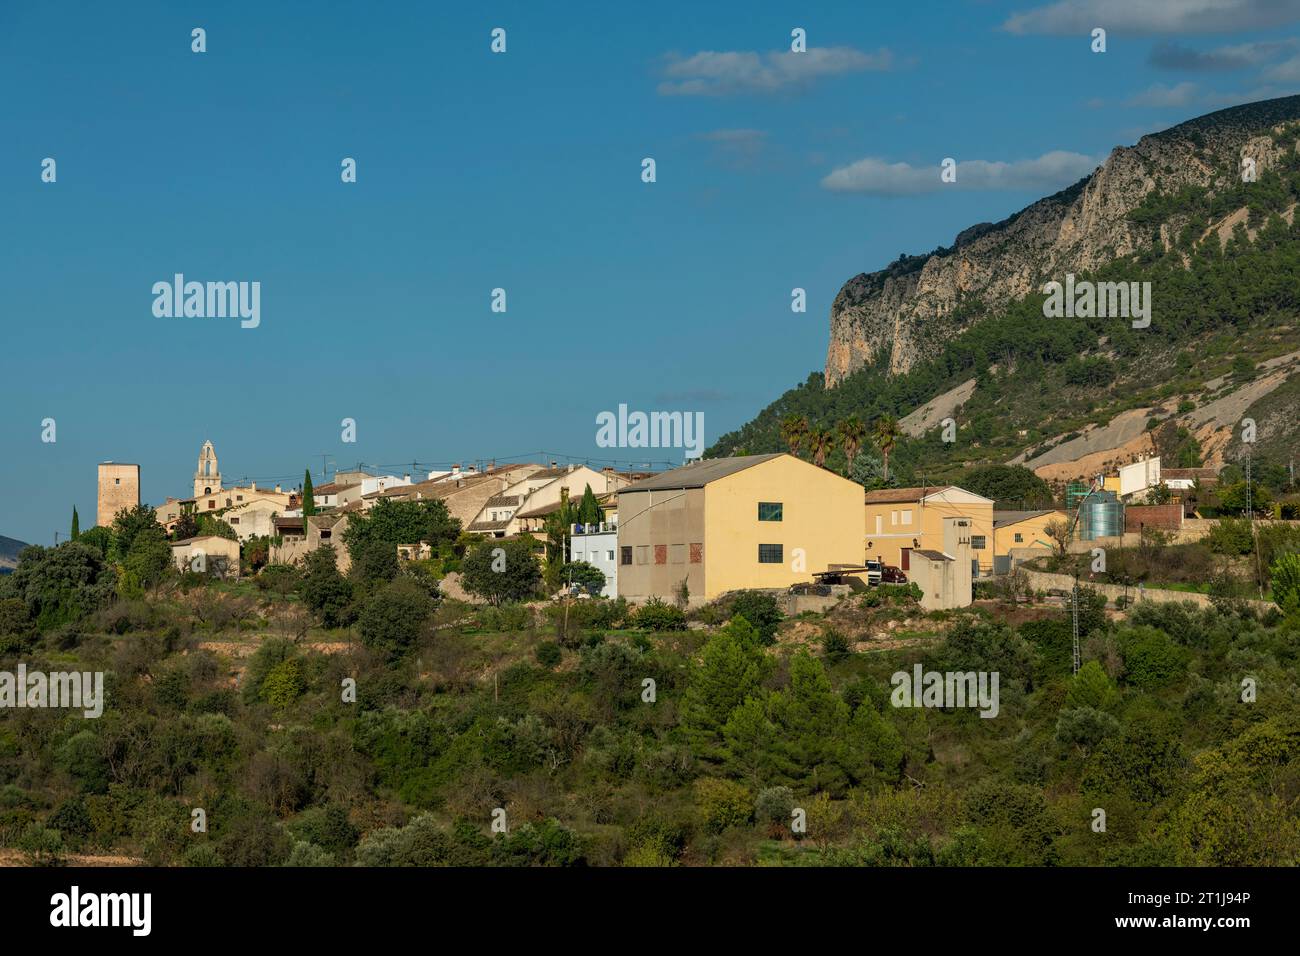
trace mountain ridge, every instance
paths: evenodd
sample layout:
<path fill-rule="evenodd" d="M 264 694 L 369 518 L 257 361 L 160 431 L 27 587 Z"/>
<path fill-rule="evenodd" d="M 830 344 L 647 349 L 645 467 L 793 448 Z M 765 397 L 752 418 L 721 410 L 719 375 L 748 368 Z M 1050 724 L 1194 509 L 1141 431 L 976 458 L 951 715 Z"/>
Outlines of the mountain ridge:
<path fill-rule="evenodd" d="M 1231 107 L 1188 120 L 1160 132 L 1146 135 L 1131 147 L 1117 146 L 1093 173 L 1070 186 L 1037 201 L 997 223 L 979 223 L 961 231 L 951 245 L 920 256 L 903 256 L 883 269 L 854 276 L 843 285 L 833 301 L 824 382 L 832 388 L 859 369 L 883 359 L 890 374 L 906 372 L 987 312 L 988 303 L 1023 297 L 1067 271 L 1085 273 L 1138 250 L 1150 234 L 1127 215 L 1151 194 L 1190 187 L 1211 188 L 1223 177 L 1222 157 L 1235 150 L 1254 159 L 1259 173 L 1274 167 L 1284 150 L 1266 132 L 1300 118 L 1300 94 Z"/>

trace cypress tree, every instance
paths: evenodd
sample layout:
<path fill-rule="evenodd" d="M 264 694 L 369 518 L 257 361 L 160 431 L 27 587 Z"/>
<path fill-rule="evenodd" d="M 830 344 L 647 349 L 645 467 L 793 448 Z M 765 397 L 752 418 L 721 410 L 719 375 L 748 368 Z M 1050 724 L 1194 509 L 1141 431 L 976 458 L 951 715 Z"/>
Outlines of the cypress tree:
<path fill-rule="evenodd" d="M 302 511 L 304 519 L 316 513 L 313 494 L 312 484 L 309 470 L 305 470 L 304 477 L 302 503 Z"/>
<path fill-rule="evenodd" d="M 71 539 L 75 541 L 79 538 L 80 533 L 79 518 L 76 506 L 74 505 L 72 517 L 71 530 Z"/>

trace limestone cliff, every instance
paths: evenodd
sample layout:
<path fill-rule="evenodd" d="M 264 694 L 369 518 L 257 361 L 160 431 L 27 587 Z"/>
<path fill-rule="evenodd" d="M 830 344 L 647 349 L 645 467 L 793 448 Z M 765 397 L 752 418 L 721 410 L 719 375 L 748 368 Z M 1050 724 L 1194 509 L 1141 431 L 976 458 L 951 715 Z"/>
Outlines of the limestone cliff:
<path fill-rule="evenodd" d="M 833 302 L 825 376 L 830 387 L 863 366 L 881 360 L 893 375 L 907 371 L 989 309 L 1040 288 L 1045 281 L 1097 268 L 1152 241 L 1152 229 L 1134 224 L 1126 216 L 1154 189 L 1170 194 L 1185 186 L 1213 187 L 1226 175 L 1235 175 L 1243 156 L 1253 158 L 1260 173 L 1269 167 L 1283 149 L 1268 134 L 1285 123 L 1300 119 L 1300 95 L 1224 109 L 1142 138 L 1134 147 L 1117 147 L 1093 173 L 1070 188 L 1036 202 L 1002 222 L 971 227 L 957 236 L 953 245 L 923 256 L 903 257 L 884 270 L 857 275 L 844 284 Z"/>

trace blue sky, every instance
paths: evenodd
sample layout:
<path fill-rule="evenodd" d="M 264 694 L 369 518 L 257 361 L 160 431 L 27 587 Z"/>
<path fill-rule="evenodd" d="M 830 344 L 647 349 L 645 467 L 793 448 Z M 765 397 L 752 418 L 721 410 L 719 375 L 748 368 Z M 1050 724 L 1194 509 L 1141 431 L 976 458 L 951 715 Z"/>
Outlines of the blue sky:
<path fill-rule="evenodd" d="M 602 461 L 681 461 L 680 450 L 597 448 L 595 415 L 617 409 L 703 411 L 709 442 L 824 365 L 830 303 L 846 278 L 945 243 L 970 224 L 999 219 L 1077 178 L 1116 145 L 1219 107 L 1300 90 L 1300 4 L 1266 0 L 1085 0 L 1069 4 L 958 2 L 931 4 L 796 3 L 626 4 L 61 3 L 0 5 L 0 217 L 4 347 L 0 351 L 0 534 L 48 544 L 77 504 L 85 527 L 95 514 L 95 463 L 108 459 L 141 463 L 146 501 L 187 493 L 201 442 L 214 440 L 226 479 L 296 482 L 326 454 L 339 466 L 536 458 L 540 452 Z M 249 330 L 230 318 L 155 318 L 151 287 L 180 271 L 189 279 L 261 282 L 261 326 Z M 958 189 L 933 189 L 943 157 L 959 160 Z M 789 54 L 793 28 L 807 30 L 807 54 Z M 1107 52 L 1090 52 L 1092 26 L 1107 28 Z M 790 312 L 791 288 L 807 289 L 807 313 Z M 342 158 L 357 159 L 358 182 L 340 182 Z M 506 29 L 507 53 L 489 52 L 492 28 Z M 207 53 L 191 53 L 192 28 L 207 30 Z M 358 442 L 341 442 L 342 418 L 357 420 Z M 507 289 L 507 313 L 489 310 L 495 287 Z M 43 158 L 57 160 L 57 183 L 41 182 Z M 642 158 L 655 158 L 657 182 L 641 182 Z M 40 441 L 44 418 L 57 421 L 57 442 Z"/>

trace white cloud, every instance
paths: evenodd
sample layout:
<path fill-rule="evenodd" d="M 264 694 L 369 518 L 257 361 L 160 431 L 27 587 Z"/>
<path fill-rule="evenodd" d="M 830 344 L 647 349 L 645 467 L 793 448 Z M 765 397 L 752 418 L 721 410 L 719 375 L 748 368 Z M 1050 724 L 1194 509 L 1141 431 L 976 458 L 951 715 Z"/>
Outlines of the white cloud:
<path fill-rule="evenodd" d="M 1291 84 L 1300 83 L 1300 56 L 1295 56 L 1265 71 L 1263 78 L 1267 81 L 1273 83 Z"/>
<path fill-rule="evenodd" d="M 1063 0 L 1055 3 L 1011 15 L 1002 28 L 1016 34 L 1087 35 L 1096 26 L 1111 32 L 1131 35 L 1154 34 L 1231 33 L 1272 28 L 1300 20 L 1300 4 L 1293 0 Z"/>
<path fill-rule="evenodd" d="M 1148 59 L 1149 64 L 1161 69 L 1206 72 L 1216 72 L 1236 70 L 1261 65 L 1287 50 L 1295 47 L 1295 40 L 1287 40 L 1250 43 L 1220 47 L 1206 51 L 1195 50 L 1177 43 L 1161 42 L 1153 48 Z"/>
<path fill-rule="evenodd" d="M 703 51 L 687 57 L 669 55 L 663 71 L 665 79 L 657 87 L 661 95 L 691 96 L 718 96 L 772 93 L 806 88 L 819 78 L 857 72 L 890 70 L 894 62 L 893 53 L 884 48 L 872 54 L 848 47 L 809 48 L 804 54 L 785 51 L 737 51 L 725 52 Z"/>
<path fill-rule="evenodd" d="M 888 196 L 915 195 L 947 189 L 1050 192 L 1072 184 L 1093 171 L 1099 163 L 1099 159 L 1068 151 L 1053 151 L 1036 158 L 1010 162 L 977 160 L 958 161 L 955 183 L 942 183 L 940 164 L 919 167 L 906 163 L 889 163 L 881 159 L 869 157 L 836 169 L 823 178 L 821 187 L 833 191 Z"/>
<path fill-rule="evenodd" d="M 1189 82 L 1183 82 L 1171 87 L 1158 83 L 1129 98 L 1125 105 L 1136 107 L 1175 108 L 1187 107 L 1194 102 L 1196 91 L 1196 84 Z"/>

